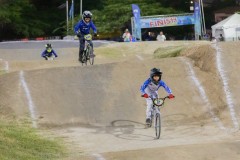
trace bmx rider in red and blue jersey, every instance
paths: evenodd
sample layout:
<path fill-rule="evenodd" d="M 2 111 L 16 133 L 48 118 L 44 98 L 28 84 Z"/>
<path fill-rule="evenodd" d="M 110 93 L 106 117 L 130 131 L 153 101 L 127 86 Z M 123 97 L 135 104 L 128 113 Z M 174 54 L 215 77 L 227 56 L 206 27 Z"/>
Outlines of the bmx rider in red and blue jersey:
<path fill-rule="evenodd" d="M 85 41 L 84 36 L 88 34 L 90 34 L 90 31 L 91 27 L 94 33 L 94 36 L 97 36 L 97 30 L 93 22 L 92 21 L 92 13 L 89 11 L 84 11 L 82 15 L 82 20 L 81 20 L 75 25 L 74 30 L 75 34 L 78 36 L 80 44 L 79 53 L 79 61 L 82 62 L 82 56 L 84 51 Z M 88 41 L 92 48 L 93 48 L 93 44 L 92 41 Z M 94 54 L 91 56 L 95 56 Z"/>
<path fill-rule="evenodd" d="M 146 98 L 147 107 L 146 112 L 146 124 L 150 124 L 151 122 L 151 112 L 153 103 L 150 97 L 154 98 L 158 98 L 158 91 L 160 87 L 163 87 L 168 94 L 168 96 L 170 99 L 174 98 L 174 94 L 173 96 L 171 89 L 167 86 L 165 82 L 161 80 L 162 74 L 163 73 L 159 70 L 161 69 L 153 68 L 152 68 L 150 72 L 150 78 L 147 79 L 142 85 L 140 89 L 142 96 L 142 97 Z"/>

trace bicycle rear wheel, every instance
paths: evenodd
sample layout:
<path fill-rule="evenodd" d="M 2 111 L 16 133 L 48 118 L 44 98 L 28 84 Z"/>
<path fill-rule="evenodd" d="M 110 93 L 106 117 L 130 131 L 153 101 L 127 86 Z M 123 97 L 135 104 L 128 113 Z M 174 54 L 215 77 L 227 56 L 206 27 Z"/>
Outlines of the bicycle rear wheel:
<path fill-rule="evenodd" d="M 93 49 L 89 44 L 87 48 L 88 54 L 87 53 L 89 60 L 89 62 L 92 66 L 94 63 Z"/>
<path fill-rule="evenodd" d="M 160 138 L 161 130 L 161 118 L 159 113 L 157 113 L 155 119 L 155 128 L 156 138 L 159 139 Z"/>

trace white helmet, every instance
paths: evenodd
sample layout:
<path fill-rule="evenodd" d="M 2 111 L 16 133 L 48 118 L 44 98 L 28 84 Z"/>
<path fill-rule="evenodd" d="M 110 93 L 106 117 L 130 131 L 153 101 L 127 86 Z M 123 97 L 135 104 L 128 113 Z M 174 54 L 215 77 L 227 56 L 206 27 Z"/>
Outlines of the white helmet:
<path fill-rule="evenodd" d="M 89 11 L 84 11 L 82 15 L 82 18 L 85 22 L 85 18 L 90 18 L 91 20 L 92 16 L 92 13 Z"/>

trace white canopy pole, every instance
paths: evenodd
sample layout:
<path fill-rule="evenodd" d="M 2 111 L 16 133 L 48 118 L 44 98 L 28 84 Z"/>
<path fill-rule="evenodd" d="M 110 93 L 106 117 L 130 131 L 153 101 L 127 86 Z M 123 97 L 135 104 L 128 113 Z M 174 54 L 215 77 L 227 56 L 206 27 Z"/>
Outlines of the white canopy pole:
<path fill-rule="evenodd" d="M 201 0 L 201 4 L 202 12 L 203 26 L 203 33 L 206 34 L 206 30 L 205 21 L 204 10 L 203 5 L 203 1 Z"/>

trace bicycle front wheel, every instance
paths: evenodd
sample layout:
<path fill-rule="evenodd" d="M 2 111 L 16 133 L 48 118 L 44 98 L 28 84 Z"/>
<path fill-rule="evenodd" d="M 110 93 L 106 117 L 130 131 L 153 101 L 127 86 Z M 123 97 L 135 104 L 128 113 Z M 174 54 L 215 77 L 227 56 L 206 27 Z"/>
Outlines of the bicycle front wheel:
<path fill-rule="evenodd" d="M 87 65 L 87 56 L 86 51 L 84 51 L 82 57 L 82 66 L 85 62 L 85 65 Z"/>
<path fill-rule="evenodd" d="M 93 48 L 89 45 L 87 49 L 88 53 L 87 55 L 89 56 L 89 62 L 92 66 L 94 63 L 94 57 L 93 52 Z"/>
<path fill-rule="evenodd" d="M 161 117 L 159 113 L 157 113 L 155 119 L 155 128 L 156 138 L 159 139 L 160 138 L 161 130 Z"/>

